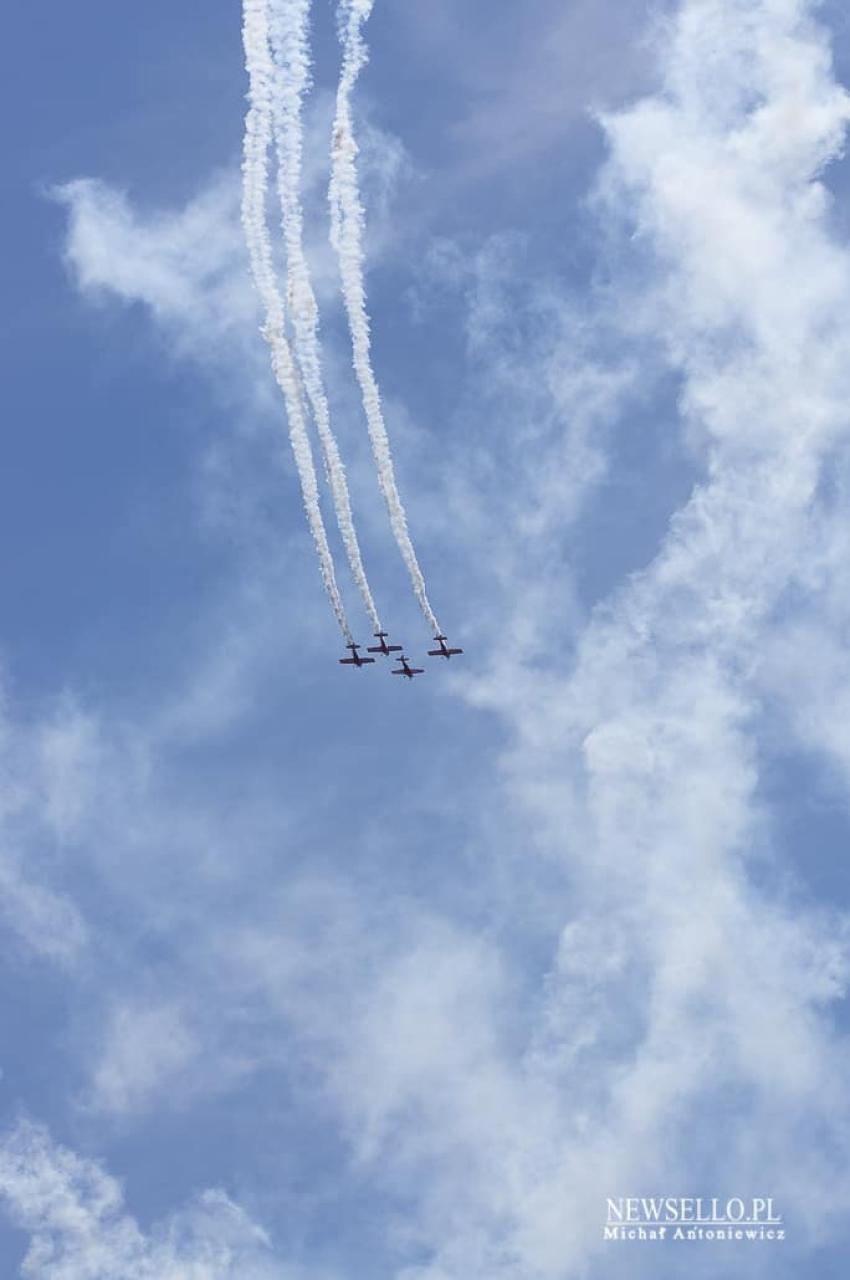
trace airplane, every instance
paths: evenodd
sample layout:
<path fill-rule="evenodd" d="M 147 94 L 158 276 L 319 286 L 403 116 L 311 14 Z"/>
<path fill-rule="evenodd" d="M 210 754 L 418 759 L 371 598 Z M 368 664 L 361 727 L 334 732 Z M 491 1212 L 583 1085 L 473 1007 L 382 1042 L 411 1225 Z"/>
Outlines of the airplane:
<path fill-rule="evenodd" d="M 367 648 L 369 653 L 380 653 L 387 656 L 394 652 L 402 652 L 402 645 L 387 645 L 388 633 L 381 631 L 375 633 L 375 636 L 380 642 L 377 646 Z"/>
<path fill-rule="evenodd" d="M 400 657 L 401 667 L 393 670 L 391 674 L 403 676 L 411 680 L 417 675 L 424 673 L 424 669 L 411 668 L 405 656 Z"/>
<path fill-rule="evenodd" d="M 438 635 L 434 638 L 439 644 L 439 649 L 428 651 L 428 656 L 438 656 L 448 659 L 453 655 L 462 654 L 464 649 L 458 648 L 447 648 L 447 637 L 443 635 Z"/>
<path fill-rule="evenodd" d="M 361 646 L 353 642 L 345 646 L 351 651 L 351 656 L 339 660 L 340 665 L 352 665 L 358 667 L 370 664 L 374 664 L 375 659 L 370 657 L 361 657 L 358 651 Z"/>

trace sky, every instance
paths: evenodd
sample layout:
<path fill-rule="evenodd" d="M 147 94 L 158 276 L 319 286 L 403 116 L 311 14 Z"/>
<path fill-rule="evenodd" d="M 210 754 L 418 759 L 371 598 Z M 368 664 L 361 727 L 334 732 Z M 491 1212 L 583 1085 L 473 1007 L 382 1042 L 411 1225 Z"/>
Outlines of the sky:
<path fill-rule="evenodd" d="M 687 1275 L 829 1280 L 846 1274 L 849 1207 L 850 725 L 850 167 L 850 22 L 833 0 L 477 0 L 376 6 L 365 28 L 372 55 L 354 95 L 374 360 L 408 523 L 439 621 L 465 654 L 411 682 L 338 666 L 343 641 L 321 586 L 240 225 L 240 162 L 247 93 L 239 4 L 150 1 L 143 11 L 95 0 L 84 6 L 11 6 L 4 78 L 3 444 L 0 478 L 0 983 L 6 1031 L 0 1056 L 0 1275 L 48 1280 L 660 1280 Z M 305 109 L 303 195 L 306 246 L 320 314 L 324 375 L 369 578 L 385 626 L 417 661 L 430 645 L 375 482 L 329 227 L 327 185 L 339 48 L 333 2 L 312 8 L 313 88 Z M 609 1198 L 772 1197 L 784 1241 L 604 1241 Z M 356 639 L 370 630 L 325 504 L 339 580 Z"/>

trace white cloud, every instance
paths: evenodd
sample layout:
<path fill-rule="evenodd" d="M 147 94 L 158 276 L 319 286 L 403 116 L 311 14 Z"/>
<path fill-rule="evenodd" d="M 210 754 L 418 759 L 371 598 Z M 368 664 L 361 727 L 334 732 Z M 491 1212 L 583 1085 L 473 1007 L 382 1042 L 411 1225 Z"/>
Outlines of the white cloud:
<path fill-rule="evenodd" d="M 257 309 L 246 270 L 239 224 L 238 185 L 228 173 L 216 179 L 180 213 L 155 213 L 143 218 L 137 214 L 126 195 L 95 179 L 78 179 L 55 190 L 55 197 L 68 207 L 69 220 L 66 257 L 80 291 L 92 296 L 110 295 L 128 303 L 143 302 L 178 345 L 180 352 L 209 359 L 220 353 L 222 342 L 236 343 L 240 353 L 244 353 Z"/>
<path fill-rule="evenodd" d="M 255 338 L 259 325 L 259 308 L 250 278 L 240 219 L 239 174 L 233 169 L 217 174 L 182 210 L 139 211 L 126 193 L 96 179 L 80 178 L 53 189 L 53 197 L 69 210 L 65 258 L 79 291 L 92 298 L 110 298 L 146 306 L 173 343 L 177 355 L 207 362 L 226 360 L 229 376 L 248 359 L 248 380 L 256 383 L 268 364 L 266 347 Z M 333 102 L 329 94 L 319 94 L 306 117 L 304 198 L 310 234 L 306 246 L 320 303 L 330 311 L 338 302 L 337 270 L 328 239 L 326 197 Z M 413 180 L 412 167 L 399 141 L 366 121 L 360 138 L 363 185 L 370 212 L 367 247 L 372 257 L 392 254 L 395 235 L 390 216 L 393 197 L 401 182 Z M 275 225 L 275 210 L 270 207 L 270 222 Z"/>
<path fill-rule="evenodd" d="M 522 10 L 495 10 L 485 3 L 469 3 L 460 7 L 447 0 L 436 0 L 426 6 L 403 7 L 393 19 L 403 27 L 403 39 L 412 41 L 430 57 L 433 77 L 449 72 L 453 84 L 461 84 L 464 90 L 450 136 L 461 145 L 464 156 L 463 177 L 467 180 L 491 174 L 553 151 L 565 141 L 593 103 L 619 103 L 632 94 L 646 76 L 645 51 L 639 38 L 646 13 L 642 5 L 619 5 L 614 23 L 609 6 L 590 0 L 577 0 L 566 9 L 550 0 L 528 0 Z M 446 95 L 453 106 L 456 95 Z"/>
<path fill-rule="evenodd" d="M 60 886 L 66 869 L 63 865 L 64 848 L 74 837 L 78 821 L 90 798 L 97 751 L 97 726 L 68 699 L 63 699 L 38 722 L 17 721 L 4 696 L 0 716 L 0 884 L 3 890 L 0 917 L 8 935 L 27 952 L 65 967 L 74 967 L 89 941 L 86 925 L 76 905 Z"/>
<path fill-rule="evenodd" d="M 540 1077 L 514 1084 L 513 1096 L 542 1176 L 519 1173 L 507 1106 L 499 1129 L 506 1142 L 465 1185 L 465 1217 L 459 1222 L 445 1205 L 430 1229 L 438 1260 L 415 1275 L 570 1275 L 593 1257 L 598 1207 L 612 1186 L 682 1183 L 697 1164 L 716 1182 L 770 1183 L 818 1231 L 850 1194 L 822 1137 L 831 1123 L 846 1128 L 845 1050 L 827 1007 L 845 994 L 848 973 L 846 921 L 773 897 L 749 879 L 751 860 L 768 841 L 758 792 L 761 652 L 786 593 L 801 577 L 800 555 L 817 525 L 820 472 L 845 445 L 848 425 L 848 252 L 833 237 L 821 169 L 842 147 L 849 100 L 832 79 L 823 33 L 812 24 L 809 6 L 789 1 L 735 4 L 693 0 L 658 35 L 665 84 L 659 92 L 604 122 L 612 153 L 601 204 L 636 233 L 645 264 L 641 298 L 630 293 L 621 304 L 639 335 L 659 342 L 682 382 L 681 405 L 692 449 L 706 471 L 653 563 L 599 610 L 580 639 L 574 673 L 512 671 L 518 656 L 498 662 L 472 696 L 513 718 L 517 744 L 507 763 L 515 796 L 529 809 L 543 849 L 570 861 L 574 922 L 564 934 L 562 957 L 550 976 L 544 1035 L 535 1045 L 534 1068 L 557 1089 L 555 1154 L 545 1138 Z M 707 1129 L 713 1105 L 723 1096 L 748 1099 L 748 1115 L 720 1153 Z M 448 1156 L 434 1183 L 471 1164 L 482 1143 L 461 1141 L 456 1165 Z M 843 664 L 836 680 L 823 679 L 822 704 L 842 698 Z M 493 1199 L 510 1186 L 512 1213 L 490 1211 Z M 612 939 L 612 964 L 600 967 L 597 937 Z M 450 1109 L 444 1141 L 464 1130 Z M 750 1132 L 768 1135 L 761 1151 L 747 1138 Z"/>
<path fill-rule="evenodd" d="M 174 1097 L 179 1089 L 181 1078 L 196 1065 L 199 1043 L 179 1009 L 169 1004 L 150 1004 L 142 1007 L 123 1005 L 114 1010 L 106 1028 L 104 1040 L 93 1074 L 90 1105 L 109 1113 L 118 1114 L 145 1109 L 155 1099 L 162 1101 Z"/>
<path fill-rule="evenodd" d="M 121 1186 L 96 1163 L 53 1143 L 46 1129 L 23 1120 L 0 1143 L 0 1192 L 16 1225 L 30 1235 L 30 1246 L 20 1274 L 40 1280 L 282 1280 L 295 1280 L 299 1273 L 276 1262 L 267 1233 L 221 1190 L 203 1191 L 192 1204 L 144 1234 L 125 1208 Z"/>

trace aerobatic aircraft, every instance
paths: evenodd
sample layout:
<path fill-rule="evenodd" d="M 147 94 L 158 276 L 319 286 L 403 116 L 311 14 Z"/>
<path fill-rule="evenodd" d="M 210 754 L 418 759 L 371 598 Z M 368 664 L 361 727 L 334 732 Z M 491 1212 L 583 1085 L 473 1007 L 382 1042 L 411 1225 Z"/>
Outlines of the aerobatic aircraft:
<path fill-rule="evenodd" d="M 434 637 L 440 647 L 435 650 L 428 651 L 428 656 L 438 656 L 448 659 L 452 656 L 464 653 L 462 648 L 451 648 L 447 647 L 447 637 L 443 635 L 438 635 Z"/>
<path fill-rule="evenodd" d="M 402 655 L 400 659 L 402 666 L 392 671 L 392 675 L 400 675 L 412 680 L 416 676 L 424 673 L 424 669 L 411 668 L 406 657 Z"/>
<path fill-rule="evenodd" d="M 388 633 L 383 631 L 375 632 L 375 637 L 379 640 L 379 644 L 368 648 L 368 653 L 380 653 L 387 656 L 394 652 L 402 652 L 402 645 L 390 645 L 387 643 Z"/>
<path fill-rule="evenodd" d="M 361 657 L 358 651 L 361 646 L 352 642 L 345 647 L 351 651 L 351 656 L 339 660 L 340 665 L 352 665 L 358 667 L 370 664 L 374 664 L 375 659 L 370 657 Z"/>

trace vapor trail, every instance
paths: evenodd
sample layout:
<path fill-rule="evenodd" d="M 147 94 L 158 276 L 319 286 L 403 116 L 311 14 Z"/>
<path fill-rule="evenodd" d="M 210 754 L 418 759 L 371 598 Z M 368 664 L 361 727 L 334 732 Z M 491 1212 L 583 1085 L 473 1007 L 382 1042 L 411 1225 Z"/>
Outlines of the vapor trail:
<path fill-rule="evenodd" d="M 354 138 L 351 114 L 351 97 L 360 72 L 369 57 L 361 28 L 371 14 L 374 0 L 340 0 L 339 17 L 343 56 L 334 120 L 330 187 L 331 241 L 338 257 L 343 294 L 352 341 L 354 366 L 360 387 L 377 474 L 396 540 L 407 568 L 422 612 L 435 635 L 441 631 L 427 596 L 424 580 L 407 527 L 406 515 L 397 487 L 378 386 L 371 363 L 370 323 L 366 307 L 362 238 L 364 215 L 359 189 L 356 163 L 357 145 Z"/>
<path fill-rule="evenodd" d="M 303 146 L 302 104 L 310 79 L 309 34 L 310 0 L 272 0 L 272 47 L 279 68 L 275 81 L 274 118 L 278 163 L 278 187 L 286 252 L 289 312 L 293 328 L 298 366 L 317 429 L 338 524 L 353 576 L 375 632 L 383 629 L 368 582 L 355 529 L 345 471 L 333 430 L 322 374 L 318 331 L 319 315 L 303 244 L 303 216 L 300 194 Z"/>
<path fill-rule="evenodd" d="M 285 308 L 277 283 L 266 217 L 268 182 L 268 153 L 272 138 L 274 67 L 270 44 L 268 0 L 243 0 L 243 39 L 249 83 L 249 108 L 246 118 L 243 157 L 242 219 L 254 282 L 265 311 L 264 336 L 270 348 L 272 369 L 285 401 L 291 442 L 309 526 L 318 554 L 323 582 L 337 620 L 347 642 L 352 639 L 336 580 L 333 561 L 320 509 L 318 485 L 298 379 L 289 345 L 285 335 Z"/>

